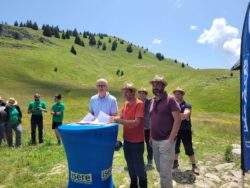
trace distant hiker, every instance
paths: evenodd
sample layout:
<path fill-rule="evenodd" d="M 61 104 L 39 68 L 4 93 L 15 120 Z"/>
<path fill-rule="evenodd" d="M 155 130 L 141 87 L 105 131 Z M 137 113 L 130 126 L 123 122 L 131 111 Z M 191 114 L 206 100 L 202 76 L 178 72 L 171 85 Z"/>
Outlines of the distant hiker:
<path fill-rule="evenodd" d="M 142 101 L 136 98 L 136 89 L 132 83 L 126 83 L 122 89 L 125 100 L 126 100 L 123 106 L 120 116 L 115 117 L 113 118 L 114 122 L 119 123 L 123 125 L 124 150 L 124 154 L 127 165 L 130 178 L 131 181 L 130 186 L 132 188 L 138 188 L 138 179 L 139 181 L 139 188 L 147 188 L 147 177 L 144 165 L 144 160 L 143 156 L 144 150 L 144 126 L 143 122 L 144 112 L 144 105 Z"/>
<path fill-rule="evenodd" d="M 41 101 L 40 96 L 37 92 L 34 96 L 34 100 L 32 100 L 29 104 L 28 109 L 28 113 L 31 113 L 31 144 L 36 144 L 36 129 L 38 126 L 38 129 L 39 143 L 43 143 L 43 112 L 47 112 L 46 109 L 46 104 L 42 99 Z"/>
<path fill-rule="evenodd" d="M 5 110 L 6 103 L 5 103 L 4 99 L 2 99 L 1 95 L 0 97 L 0 145 L 1 145 L 3 140 L 6 138 L 6 133 L 5 135 L 6 130 L 5 127 L 6 129 L 7 118 L 7 114 Z"/>
<path fill-rule="evenodd" d="M 21 135 L 22 129 L 21 124 L 22 114 L 20 108 L 17 104 L 17 102 L 14 98 L 10 98 L 8 102 L 7 103 L 5 110 L 7 114 L 6 134 L 7 142 L 9 147 L 13 147 L 13 130 L 14 130 L 16 138 L 15 141 L 15 146 L 18 147 L 21 145 Z"/>
<path fill-rule="evenodd" d="M 118 111 L 118 107 L 116 98 L 108 92 L 108 81 L 105 79 L 101 78 L 96 81 L 97 94 L 91 97 L 89 104 L 89 112 L 96 117 L 97 117 L 100 111 L 101 111 L 111 116 L 116 116 Z M 120 141 L 117 141 L 116 146 L 116 150 L 119 150 L 121 146 L 122 145 Z"/>
<path fill-rule="evenodd" d="M 195 174 L 199 174 L 195 159 L 192 143 L 191 118 L 191 114 L 192 108 L 191 104 L 187 103 L 184 99 L 185 91 L 182 89 L 178 87 L 173 92 L 174 95 L 176 100 L 178 103 L 181 109 L 181 126 L 178 133 L 176 142 L 175 151 L 175 157 L 174 164 L 173 168 L 178 168 L 179 166 L 178 160 L 178 156 L 180 152 L 180 146 L 181 142 L 183 143 L 185 151 L 185 154 L 188 155 L 192 165 L 192 170 Z"/>
<path fill-rule="evenodd" d="M 144 126 L 144 135 L 147 151 L 147 158 L 148 162 L 146 166 L 146 170 L 154 169 L 153 168 L 153 162 L 152 164 L 153 156 L 153 150 L 152 146 L 150 142 L 150 113 L 149 115 L 150 109 L 151 99 L 147 98 L 148 94 L 148 91 L 144 88 L 142 88 L 138 90 L 138 98 L 142 101 L 144 102 L 144 122 L 143 120 Z"/>
<path fill-rule="evenodd" d="M 180 108 L 174 97 L 168 95 L 166 91 L 164 91 L 167 83 L 163 77 L 156 75 L 151 81 L 153 93 L 155 96 L 152 103 L 150 110 L 151 128 L 151 136 L 152 140 L 153 152 L 157 170 L 160 175 L 160 182 L 161 188 L 173 188 L 172 179 L 172 169 L 174 161 L 175 153 L 175 140 L 181 123 Z"/>
<path fill-rule="evenodd" d="M 62 97 L 61 94 L 59 94 L 54 97 L 54 101 L 55 103 L 53 105 L 51 109 L 52 119 L 52 129 L 54 129 L 57 140 L 59 145 L 61 144 L 61 140 L 60 135 L 58 131 L 58 127 L 62 125 L 64 114 L 64 104 L 62 100 L 61 102 Z"/>

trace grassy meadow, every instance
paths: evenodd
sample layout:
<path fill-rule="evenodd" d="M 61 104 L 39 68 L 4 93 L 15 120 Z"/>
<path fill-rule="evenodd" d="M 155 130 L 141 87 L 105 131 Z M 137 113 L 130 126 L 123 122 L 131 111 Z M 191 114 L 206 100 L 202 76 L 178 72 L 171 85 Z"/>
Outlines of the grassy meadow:
<path fill-rule="evenodd" d="M 159 62 L 153 54 L 135 46 L 132 53 L 126 52 L 127 42 L 123 44 L 118 43 L 117 51 L 110 51 L 111 45 L 108 41 L 108 36 L 100 41 L 106 42 L 107 47 L 106 51 L 88 45 L 88 40 L 84 38 L 85 47 L 74 45 L 78 55 L 70 54 L 70 49 L 74 42 L 74 37 L 65 40 L 52 37 L 45 42 L 40 42 L 41 31 L 35 31 L 31 29 L 11 27 L 11 29 L 18 31 L 24 30 L 31 35 L 31 39 L 16 40 L 10 37 L 0 36 L 0 65 L 1 69 L 0 80 L 0 96 L 6 99 L 10 97 L 16 98 L 23 112 L 23 129 L 22 147 L 17 149 L 10 149 L 5 145 L 0 148 L 0 186 L 11 187 L 67 187 L 67 164 L 63 146 L 58 146 L 51 128 L 51 117 L 49 113 L 44 115 L 45 133 L 45 144 L 34 146 L 28 146 L 30 135 L 30 117 L 27 113 L 27 106 L 34 93 L 39 92 L 47 103 L 49 110 L 53 102 L 53 96 L 57 93 L 62 93 L 65 106 L 65 122 L 78 122 L 88 110 L 89 97 L 96 93 L 95 82 L 98 78 L 104 77 L 109 81 L 110 93 L 117 96 L 120 108 L 123 102 L 121 94 L 122 84 L 126 81 L 131 81 L 138 87 L 146 87 L 152 94 L 149 82 L 155 74 L 164 75 L 168 83 L 167 91 L 170 93 L 177 86 L 183 87 L 186 91 L 186 99 L 193 105 L 193 112 L 192 117 L 195 152 L 198 160 L 203 161 L 216 156 L 223 156 L 227 146 L 234 143 L 240 144 L 239 99 L 239 72 L 234 72 L 230 77 L 230 71 L 222 69 L 197 70 L 187 66 L 183 69 L 180 63 L 176 63 L 170 58 Z M 114 154 L 113 176 L 116 187 L 127 184 L 128 179 L 127 172 L 123 170 L 125 163 L 122 150 Z M 155 170 L 148 172 L 149 180 L 149 187 L 152 187 L 157 178 Z M 124 71 L 124 76 L 118 77 L 115 72 L 119 69 Z M 188 164 L 187 157 L 182 154 L 182 162 Z M 142 50 L 143 59 L 138 59 L 138 51 Z M 119 138 L 122 139 L 122 127 L 120 127 Z M 53 71 L 57 67 L 57 72 Z"/>

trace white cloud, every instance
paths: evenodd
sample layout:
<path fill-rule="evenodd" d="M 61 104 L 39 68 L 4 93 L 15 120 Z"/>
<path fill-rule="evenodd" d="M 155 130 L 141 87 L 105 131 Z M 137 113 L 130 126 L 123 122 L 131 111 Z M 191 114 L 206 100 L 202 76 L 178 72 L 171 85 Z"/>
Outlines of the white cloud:
<path fill-rule="evenodd" d="M 190 30 L 198 30 L 198 26 L 195 25 L 191 25 L 190 28 Z"/>
<path fill-rule="evenodd" d="M 162 40 L 160 39 L 155 38 L 152 42 L 154 44 L 161 44 L 162 42 Z"/>
<path fill-rule="evenodd" d="M 232 39 L 227 41 L 223 44 L 223 48 L 226 52 L 230 52 L 228 53 L 235 55 L 233 56 L 239 57 L 240 55 L 241 41 L 242 40 L 238 38 L 234 38 Z"/>
<path fill-rule="evenodd" d="M 213 45 L 233 55 L 238 57 L 240 53 L 239 51 L 240 47 L 240 43 L 239 32 L 238 28 L 232 26 L 227 23 L 225 18 L 215 18 L 212 23 L 212 25 L 209 29 L 205 29 L 202 34 L 201 34 L 197 40 L 198 43 L 203 44 L 208 44 Z"/>

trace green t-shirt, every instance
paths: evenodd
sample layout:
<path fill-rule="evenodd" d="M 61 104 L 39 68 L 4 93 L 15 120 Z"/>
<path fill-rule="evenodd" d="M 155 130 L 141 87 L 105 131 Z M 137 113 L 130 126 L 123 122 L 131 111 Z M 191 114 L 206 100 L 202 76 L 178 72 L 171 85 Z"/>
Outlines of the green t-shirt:
<path fill-rule="evenodd" d="M 9 123 L 13 125 L 18 125 L 19 123 L 19 115 L 20 115 L 17 109 L 15 108 L 17 107 L 12 106 L 14 107 L 10 107 L 9 110 Z"/>
<path fill-rule="evenodd" d="M 56 102 L 58 103 L 54 103 L 51 110 L 53 111 L 51 112 L 61 112 L 61 113 L 57 115 L 58 114 L 54 114 L 53 117 L 53 122 L 61 122 L 63 121 L 64 111 L 64 103 L 62 102 Z"/>
<path fill-rule="evenodd" d="M 46 109 L 46 104 L 45 102 L 41 100 L 37 101 L 33 100 L 34 101 L 31 101 L 28 107 L 28 112 L 29 110 L 32 114 L 33 115 L 42 115 L 42 110 L 39 108 Z"/>

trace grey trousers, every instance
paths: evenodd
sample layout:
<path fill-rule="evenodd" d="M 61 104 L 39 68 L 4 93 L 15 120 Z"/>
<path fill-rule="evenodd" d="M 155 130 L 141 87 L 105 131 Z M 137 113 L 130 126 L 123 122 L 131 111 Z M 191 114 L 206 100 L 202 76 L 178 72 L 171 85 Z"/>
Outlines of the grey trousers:
<path fill-rule="evenodd" d="M 14 129 L 16 139 L 15 140 L 15 146 L 18 147 L 21 145 L 21 132 L 22 131 L 18 130 L 17 125 L 13 125 L 8 123 L 6 125 L 6 134 L 7 142 L 9 147 L 13 147 L 13 131 Z"/>
<path fill-rule="evenodd" d="M 172 179 L 172 169 L 174 161 L 175 151 L 175 141 L 174 143 L 170 143 L 169 140 L 164 140 L 160 141 L 152 140 L 153 150 L 154 159 L 156 164 L 157 171 L 159 172 L 160 178 L 160 182 L 161 188 L 173 188 Z"/>

